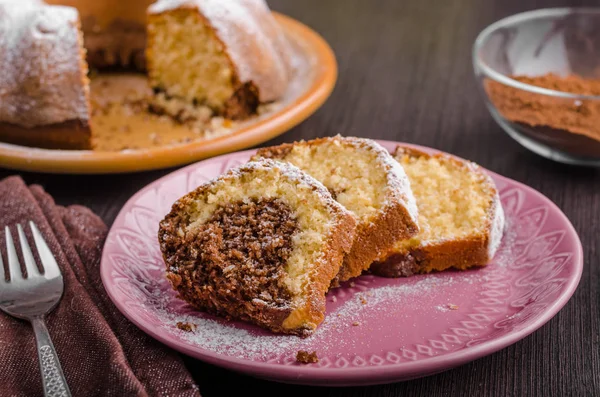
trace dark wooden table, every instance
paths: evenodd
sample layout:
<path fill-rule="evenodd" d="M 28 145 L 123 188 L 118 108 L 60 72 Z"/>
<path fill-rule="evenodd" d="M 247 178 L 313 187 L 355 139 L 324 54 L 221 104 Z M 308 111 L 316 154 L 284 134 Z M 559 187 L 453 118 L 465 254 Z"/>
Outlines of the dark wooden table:
<path fill-rule="evenodd" d="M 593 1 L 517 0 L 484 1 L 480 0 L 270 0 L 271 7 L 307 24 L 322 34 L 335 50 L 339 65 L 339 80 L 331 98 L 314 116 L 269 144 L 336 134 L 352 135 L 409 142 L 434 147 L 475 161 L 487 168 L 531 186 L 546 195 L 564 211 L 579 233 L 584 247 L 585 262 L 584 273 L 576 293 L 563 310 L 538 331 L 521 341 L 495 354 L 441 374 L 413 381 L 380 386 L 349 388 L 316 388 L 279 384 L 250 378 L 186 358 L 186 362 L 196 378 L 203 396 L 235 396 L 240 389 L 253 396 L 478 396 L 589 396 L 600 395 L 600 245 L 600 171 L 559 165 L 534 155 L 509 138 L 491 118 L 476 87 L 471 64 L 471 46 L 478 32 L 493 21 L 517 12 L 551 6 L 599 5 Z M 81 204 L 90 207 L 110 225 L 124 202 L 141 187 L 172 170 L 165 170 L 130 175 L 81 176 L 22 174 L 28 183 L 40 183 L 62 204 Z M 0 171 L 1 177 L 15 172 Z"/>

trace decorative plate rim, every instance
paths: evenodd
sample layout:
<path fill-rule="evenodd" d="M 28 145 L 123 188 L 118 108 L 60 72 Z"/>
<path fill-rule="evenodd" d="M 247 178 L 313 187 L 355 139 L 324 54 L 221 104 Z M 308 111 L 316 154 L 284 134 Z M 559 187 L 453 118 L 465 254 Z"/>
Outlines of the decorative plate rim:
<path fill-rule="evenodd" d="M 355 368 L 337 368 L 305 366 L 301 367 L 284 365 L 228 356 L 200 347 L 192 347 L 187 344 L 172 340 L 168 334 L 154 331 L 154 326 L 144 319 L 137 318 L 114 296 L 115 292 L 106 286 L 111 277 L 108 266 L 104 265 L 107 260 L 104 249 L 101 261 L 101 279 L 109 296 L 121 313 L 141 329 L 157 340 L 178 351 L 191 357 L 199 359 L 208 363 L 252 375 L 283 382 L 303 384 L 321 384 L 331 386 L 380 384 L 420 377 L 444 371 L 488 355 L 509 346 L 531 334 L 552 319 L 565 305 L 575 292 L 583 273 L 583 249 L 578 234 L 570 221 L 557 205 L 541 193 L 522 183 L 500 175 L 492 171 L 484 169 L 489 174 L 501 180 L 507 180 L 518 188 L 538 196 L 543 203 L 555 211 L 568 233 L 576 237 L 575 241 L 577 249 L 573 251 L 573 271 L 565 285 L 564 290 L 553 303 L 545 308 L 542 314 L 522 328 L 469 347 L 438 356 L 434 356 L 415 361 L 405 361 L 386 365 Z M 234 154 L 230 153 L 189 165 L 164 176 L 152 182 L 141 189 L 129 199 L 123 207 L 127 207 L 149 189 L 178 174 L 184 174 L 190 169 L 197 167 L 200 163 L 217 162 L 223 157 Z M 393 141 L 377 140 L 378 143 L 385 145 L 407 145 L 431 153 L 447 153 L 424 146 Z M 119 212 L 109 232 L 109 237 L 113 232 L 113 228 L 126 213 Z M 257 150 L 252 149 L 235 153 L 250 155 Z M 334 383 L 324 383 L 334 378 Z M 450 156 L 461 159 L 457 156 L 450 154 Z M 275 370 L 277 375 L 273 376 Z"/>
<path fill-rule="evenodd" d="M 86 150 L 58 150 L 29 147 L 0 142 L 0 166 L 12 169 L 50 173 L 79 174 L 102 174 L 147 171 L 177 166 L 257 145 L 284 133 L 307 118 L 323 105 L 332 92 L 336 82 L 338 70 L 334 52 L 323 37 L 306 25 L 290 17 L 276 12 L 272 13 L 285 31 L 293 32 L 306 45 L 305 53 L 313 56 L 317 59 L 313 80 L 298 97 L 268 117 L 245 126 L 229 134 L 202 141 L 194 141 L 184 144 L 117 152 L 98 152 Z"/>

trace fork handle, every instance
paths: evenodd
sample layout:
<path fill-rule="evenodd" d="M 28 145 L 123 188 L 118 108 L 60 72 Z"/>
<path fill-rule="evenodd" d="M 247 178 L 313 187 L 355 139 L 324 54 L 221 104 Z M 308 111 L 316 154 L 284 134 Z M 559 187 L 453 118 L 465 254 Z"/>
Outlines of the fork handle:
<path fill-rule="evenodd" d="M 47 397 L 72 397 L 66 381 L 57 355 L 44 320 L 42 317 L 36 317 L 31 320 L 35 335 L 38 355 L 43 382 L 44 395 Z"/>

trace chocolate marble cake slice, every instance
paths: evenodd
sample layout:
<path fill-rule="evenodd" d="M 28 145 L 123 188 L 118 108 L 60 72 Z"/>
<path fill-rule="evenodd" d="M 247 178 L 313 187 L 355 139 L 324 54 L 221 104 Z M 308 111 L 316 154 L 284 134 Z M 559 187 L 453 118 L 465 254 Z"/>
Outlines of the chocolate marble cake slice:
<path fill-rule="evenodd" d="M 175 202 L 171 211 L 160 224 L 159 241 L 167 268 L 167 277 L 181 298 L 197 309 L 234 319 L 248 321 L 276 332 L 309 336 L 323 320 L 325 312 L 325 295 L 354 239 L 355 221 L 352 215 L 336 201 L 322 184 L 292 165 L 264 159 L 248 163 L 198 188 Z"/>

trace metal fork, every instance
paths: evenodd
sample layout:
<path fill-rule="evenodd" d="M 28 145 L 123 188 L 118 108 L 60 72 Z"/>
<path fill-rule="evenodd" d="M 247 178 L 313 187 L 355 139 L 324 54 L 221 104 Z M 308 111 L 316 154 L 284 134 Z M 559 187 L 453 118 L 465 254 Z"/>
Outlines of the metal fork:
<path fill-rule="evenodd" d="M 17 228 L 27 276 L 23 275 L 9 226 L 5 227 L 6 241 L 10 281 L 6 281 L 2 257 L 0 254 L 0 309 L 9 315 L 29 321 L 34 329 L 45 396 L 58 397 L 70 397 L 71 395 L 44 320 L 44 316 L 56 307 L 62 296 L 64 287 L 62 274 L 52 253 L 36 225 L 30 221 L 29 223 L 39 257 L 44 269 L 43 274 L 39 271 L 22 226 L 18 223 Z"/>

